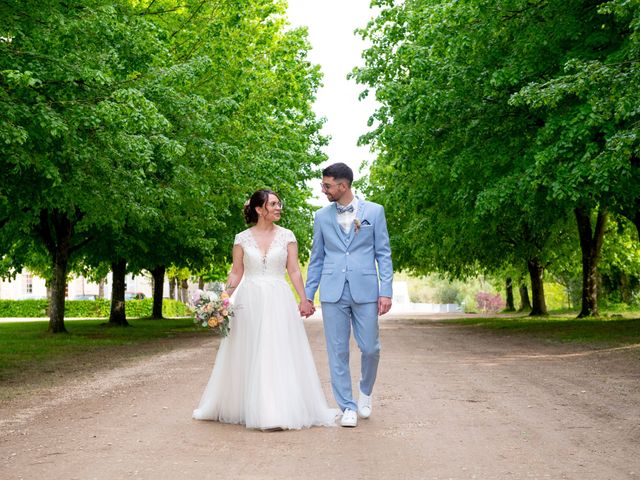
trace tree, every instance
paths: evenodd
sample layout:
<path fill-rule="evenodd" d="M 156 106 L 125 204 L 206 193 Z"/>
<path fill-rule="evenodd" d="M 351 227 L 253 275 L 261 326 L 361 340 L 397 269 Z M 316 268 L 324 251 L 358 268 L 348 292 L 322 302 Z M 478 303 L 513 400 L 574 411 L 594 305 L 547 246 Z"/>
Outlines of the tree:
<path fill-rule="evenodd" d="M 593 280 L 607 208 L 612 208 L 612 187 L 617 193 L 616 205 L 630 205 L 630 173 L 617 183 L 608 183 L 615 171 L 632 164 L 628 154 L 616 167 L 593 175 L 590 160 L 611 132 L 621 146 L 617 127 L 582 102 L 575 102 L 575 91 L 585 86 L 584 77 L 567 87 L 566 66 L 607 59 L 616 54 L 632 60 L 638 49 L 629 48 L 630 23 L 638 9 L 623 2 L 486 0 L 481 2 L 449 2 L 414 0 L 397 4 L 391 0 L 375 2 L 383 11 L 361 33 L 373 43 L 365 53 L 365 67 L 354 71 L 356 80 L 374 89 L 381 106 L 370 121 L 375 128 L 362 138 L 379 153 L 371 169 L 372 193 L 392 211 L 389 216 L 397 220 L 391 240 L 400 265 L 426 270 L 446 268 L 458 272 L 476 268 L 494 270 L 504 264 L 516 266 L 523 260 L 530 274 L 533 299 L 532 314 L 545 314 L 542 273 L 553 257 L 554 243 L 567 240 L 557 236 L 572 215 L 582 233 L 585 292 L 594 292 Z M 625 84 L 624 97 L 631 106 L 637 93 L 626 79 L 615 84 Z M 584 293 L 582 314 L 594 314 L 592 296 Z M 585 87 L 585 95 L 606 96 L 613 105 L 618 100 Z M 626 126 L 633 126 L 634 108 L 626 108 Z M 549 91 L 566 89 L 561 102 Z M 589 236 L 592 213 L 598 220 Z M 634 68 L 627 64 L 621 68 L 628 73 Z"/>
<path fill-rule="evenodd" d="M 513 291 L 513 281 L 511 277 L 507 277 L 505 281 L 505 293 L 506 297 L 505 302 L 505 311 L 511 312 L 515 311 L 515 307 Z"/>
<path fill-rule="evenodd" d="M 172 200 L 162 206 L 163 229 L 155 231 L 142 231 L 143 237 L 152 242 L 153 248 L 146 250 L 136 261 L 138 265 L 158 274 L 168 266 L 183 268 L 218 279 L 229 264 L 233 235 L 242 228 L 241 206 L 253 190 L 267 186 L 282 193 L 292 214 L 286 219 L 293 230 L 297 230 L 301 246 L 309 243 L 308 226 L 312 212 L 306 203 L 311 191 L 303 183 L 313 175 L 312 166 L 325 159 L 319 148 L 325 141 L 318 133 L 321 126 L 310 107 L 320 80 L 318 68 L 305 59 L 309 47 L 304 29 L 285 30 L 284 2 L 253 1 L 242 5 L 230 2 L 225 10 L 217 3 L 198 2 L 187 9 L 181 5 L 181 15 L 153 15 L 154 19 L 171 32 L 171 50 L 177 60 L 194 63 L 198 68 L 191 70 L 176 69 L 174 75 L 180 80 L 181 90 L 169 96 L 169 102 L 163 102 L 164 111 L 174 127 L 174 134 L 183 140 L 185 150 L 183 159 L 191 178 L 191 182 L 180 181 L 166 197 Z M 154 295 L 154 316 L 158 316 L 161 290 Z M 163 93 L 168 87 L 160 84 L 156 90 Z M 154 283 L 161 288 L 162 283 L 159 276 Z"/>
<path fill-rule="evenodd" d="M 52 265 L 52 307 L 50 331 L 64 331 L 64 285 L 71 261 L 95 268 L 111 264 L 119 286 L 126 271 L 149 270 L 155 274 L 154 314 L 161 317 L 162 273 L 168 265 L 217 271 L 228 263 L 234 233 L 241 228 L 241 204 L 254 189 L 266 186 L 282 191 L 291 213 L 287 221 L 298 234 L 302 247 L 310 241 L 307 227 L 312 213 L 305 201 L 312 195 L 304 182 L 324 158 L 319 148 L 326 140 L 319 135 L 320 124 L 310 107 L 320 80 L 319 70 L 305 59 L 308 46 L 304 29 L 286 30 L 284 3 L 261 0 L 247 2 L 192 0 L 181 2 L 39 2 L 36 9 L 30 2 L 3 3 L 6 23 L 0 32 L 0 100 L 5 107 L 0 113 L 0 154 L 8 161 L 2 165 L 3 182 L 0 186 L 0 243 L 6 275 L 23 266 L 33 250 L 46 248 Z M 114 288 L 112 321 L 125 325 L 123 288 Z"/>
<path fill-rule="evenodd" d="M 634 295 L 640 284 L 640 246 L 637 240 L 637 230 L 632 222 L 620 215 L 611 215 L 607 223 L 607 231 L 602 248 L 602 258 L 599 269 L 599 285 L 602 285 L 602 292 L 609 302 L 631 304 L 635 303 Z"/>
<path fill-rule="evenodd" d="M 11 201 L 0 204 L 4 226 L 0 231 L 4 245 L 13 243 L 13 249 L 3 254 L 15 254 L 13 268 L 17 267 L 30 248 L 46 247 L 52 266 L 52 292 L 49 331 L 64 332 L 64 292 L 69 264 L 92 240 L 95 226 L 109 225 L 116 228 L 121 224 L 117 213 L 138 204 L 131 200 L 144 182 L 145 168 L 150 168 L 152 151 L 164 143 L 162 135 L 168 124 L 140 90 L 141 79 L 163 50 L 161 41 L 149 24 L 132 15 L 127 5 L 96 1 L 70 4 L 54 2 L 4 2 L 2 16 L 5 22 L 0 43 L 0 101 L 4 106 L 0 115 L 1 149 L 3 176 L 0 196 Z M 20 232 L 18 242 L 8 237 L 16 231 Z"/>
<path fill-rule="evenodd" d="M 535 155 L 535 169 L 539 182 L 549 187 L 555 197 L 572 204 L 578 226 L 582 253 L 583 275 L 582 307 L 579 316 L 598 315 L 597 290 L 597 270 L 608 213 L 612 209 L 625 215 L 632 221 L 637 221 L 640 202 L 640 172 L 638 168 L 638 112 L 636 107 L 640 101 L 637 86 L 640 79 L 638 37 L 638 5 L 613 0 L 608 2 L 578 2 L 573 11 L 574 23 L 572 31 L 582 40 L 565 48 L 561 69 L 524 87 L 512 98 L 513 104 L 526 104 L 542 116 L 543 122 L 537 136 L 537 151 Z"/>
<path fill-rule="evenodd" d="M 372 169 L 372 193 L 391 210 L 389 216 L 395 220 L 398 234 L 391 236 L 399 267 L 446 270 L 457 275 L 496 270 L 509 265 L 518 265 L 530 272 L 534 298 L 533 314 L 546 314 L 541 276 L 546 263 L 544 250 L 552 234 L 559 209 L 551 215 L 545 195 L 532 185 L 525 173 L 528 163 L 527 151 L 538 119 L 525 109 L 511 106 L 508 101 L 515 88 L 493 73 L 499 69 L 512 40 L 502 25 L 504 20 L 486 5 L 415 1 L 389 7 L 362 32 L 374 45 L 365 53 L 366 67 L 355 71 L 356 80 L 375 88 L 382 105 L 373 118 L 378 127 L 362 138 L 379 152 Z M 516 70 L 525 68 L 520 65 L 511 65 Z"/>

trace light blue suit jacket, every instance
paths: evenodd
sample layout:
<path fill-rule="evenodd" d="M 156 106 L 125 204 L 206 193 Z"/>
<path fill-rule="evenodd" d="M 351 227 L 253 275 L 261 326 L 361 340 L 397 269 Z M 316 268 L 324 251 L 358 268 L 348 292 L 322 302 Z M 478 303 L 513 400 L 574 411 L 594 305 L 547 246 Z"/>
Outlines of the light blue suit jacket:
<path fill-rule="evenodd" d="M 352 226 L 349 234 L 344 234 L 337 221 L 336 206 L 334 202 L 320 210 L 315 214 L 313 243 L 306 287 L 306 297 L 312 300 L 319 285 L 321 302 L 337 302 L 341 297 L 345 282 L 348 282 L 353 300 L 357 303 L 377 302 L 379 296 L 392 297 L 392 284 L 393 272 L 388 231 L 383 207 L 376 203 L 365 201 L 359 198 L 356 218 L 361 222 L 358 231 Z"/>

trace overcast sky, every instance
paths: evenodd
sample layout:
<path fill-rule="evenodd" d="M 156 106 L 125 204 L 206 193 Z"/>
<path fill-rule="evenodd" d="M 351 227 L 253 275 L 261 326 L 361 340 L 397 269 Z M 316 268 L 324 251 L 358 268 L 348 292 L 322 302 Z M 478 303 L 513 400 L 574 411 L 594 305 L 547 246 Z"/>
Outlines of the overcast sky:
<path fill-rule="evenodd" d="M 345 77 L 356 66 L 362 65 L 361 53 L 366 47 L 360 36 L 353 34 L 356 28 L 364 27 L 373 16 L 373 12 L 369 7 L 369 0 L 289 0 L 288 18 L 293 26 L 307 26 L 312 47 L 309 57 L 312 62 L 320 65 L 323 73 L 323 86 L 318 93 L 314 109 L 317 114 L 327 119 L 323 133 L 331 137 L 330 144 L 325 150 L 329 158 L 327 164 L 342 161 L 352 166 L 357 179 L 363 173 L 359 169 L 363 160 L 371 160 L 373 156 L 367 147 L 357 147 L 358 137 L 368 131 L 367 120 L 376 107 L 372 98 L 360 102 L 357 97 L 364 87 Z M 320 191 L 318 187 L 316 194 L 320 196 Z"/>

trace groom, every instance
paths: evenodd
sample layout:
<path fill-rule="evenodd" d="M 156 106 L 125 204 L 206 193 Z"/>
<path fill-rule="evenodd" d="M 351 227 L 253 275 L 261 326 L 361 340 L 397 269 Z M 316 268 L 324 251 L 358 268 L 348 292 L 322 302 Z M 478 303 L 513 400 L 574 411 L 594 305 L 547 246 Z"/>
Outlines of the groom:
<path fill-rule="evenodd" d="M 334 396 L 343 413 L 340 425 L 346 427 L 357 427 L 358 416 L 368 418 L 372 412 L 371 395 L 376 377 L 380 353 L 378 316 L 388 312 L 392 302 L 392 261 L 384 210 L 381 205 L 363 200 L 354 196 L 351 188 L 353 173 L 350 167 L 343 163 L 336 163 L 323 170 L 322 191 L 332 203 L 318 211 L 315 216 L 313 243 L 306 287 L 307 298 L 312 302 L 316 291 L 320 286 L 320 299 Z M 355 339 L 361 352 L 361 372 L 358 403 L 354 403 L 349 363 L 349 346 L 352 326 Z"/>

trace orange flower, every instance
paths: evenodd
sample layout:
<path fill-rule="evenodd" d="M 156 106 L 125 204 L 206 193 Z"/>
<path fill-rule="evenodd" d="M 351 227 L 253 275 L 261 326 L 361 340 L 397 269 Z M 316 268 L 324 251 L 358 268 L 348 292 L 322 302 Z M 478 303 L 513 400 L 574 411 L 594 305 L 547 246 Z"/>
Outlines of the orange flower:
<path fill-rule="evenodd" d="M 208 322 L 209 327 L 214 328 L 218 326 L 219 322 L 217 317 L 211 317 Z"/>

